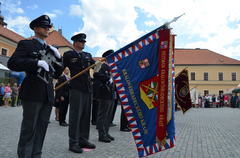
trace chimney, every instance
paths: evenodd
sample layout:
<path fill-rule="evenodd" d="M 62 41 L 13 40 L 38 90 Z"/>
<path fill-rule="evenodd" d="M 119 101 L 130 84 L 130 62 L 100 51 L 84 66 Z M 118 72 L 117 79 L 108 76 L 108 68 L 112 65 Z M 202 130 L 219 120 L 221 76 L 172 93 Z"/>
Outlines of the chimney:
<path fill-rule="evenodd" d="M 59 34 L 63 35 L 62 34 L 62 29 L 60 27 L 58 30 Z"/>

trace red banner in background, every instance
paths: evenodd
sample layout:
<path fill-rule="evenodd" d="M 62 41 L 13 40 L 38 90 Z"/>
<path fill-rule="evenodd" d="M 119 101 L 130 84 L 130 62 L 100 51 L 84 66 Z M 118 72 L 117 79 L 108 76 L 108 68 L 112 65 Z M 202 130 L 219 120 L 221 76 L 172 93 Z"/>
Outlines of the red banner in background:
<path fill-rule="evenodd" d="M 186 68 L 179 73 L 175 79 L 175 92 L 176 102 L 181 108 L 183 112 L 184 113 L 192 107 L 192 103 L 190 95 L 189 84 L 188 71 Z"/>

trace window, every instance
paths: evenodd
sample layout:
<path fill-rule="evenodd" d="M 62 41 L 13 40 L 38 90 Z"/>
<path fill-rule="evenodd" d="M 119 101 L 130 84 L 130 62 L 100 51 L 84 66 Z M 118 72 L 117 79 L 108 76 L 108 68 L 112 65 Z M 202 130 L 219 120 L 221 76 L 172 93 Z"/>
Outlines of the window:
<path fill-rule="evenodd" d="M 195 80 L 195 72 L 191 72 L 191 80 Z"/>
<path fill-rule="evenodd" d="M 208 90 L 204 90 L 204 96 L 210 93 L 209 92 Z"/>
<path fill-rule="evenodd" d="M 232 72 L 232 81 L 236 81 L 236 72 Z"/>
<path fill-rule="evenodd" d="M 3 48 L 2 47 L 1 54 L 2 55 L 7 56 L 7 49 Z"/>
<path fill-rule="evenodd" d="M 223 81 L 223 72 L 218 72 L 218 79 L 219 81 Z"/>
<path fill-rule="evenodd" d="M 208 81 L 208 72 L 204 72 L 204 81 Z"/>

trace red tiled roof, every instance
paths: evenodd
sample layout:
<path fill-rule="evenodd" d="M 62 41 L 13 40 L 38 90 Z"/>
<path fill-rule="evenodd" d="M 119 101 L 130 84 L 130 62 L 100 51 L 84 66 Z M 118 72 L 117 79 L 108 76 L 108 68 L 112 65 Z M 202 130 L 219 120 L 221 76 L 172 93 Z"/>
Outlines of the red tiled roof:
<path fill-rule="evenodd" d="M 209 50 L 207 49 L 182 49 L 176 48 L 175 51 L 175 63 L 176 65 L 181 64 L 186 65 L 191 64 L 189 65 L 204 64 L 219 65 L 230 64 L 240 64 L 240 61 L 235 59 L 230 58 L 217 53 Z"/>
<path fill-rule="evenodd" d="M 55 30 L 53 30 L 46 39 L 46 42 L 51 45 L 60 46 L 64 46 L 68 47 L 73 48 L 72 44 L 63 36 L 57 31 Z"/>
<path fill-rule="evenodd" d="M 1 26 L 0 27 L 0 36 L 2 36 L 17 43 L 21 40 L 26 39 L 24 37 L 12 31 L 5 27 Z"/>

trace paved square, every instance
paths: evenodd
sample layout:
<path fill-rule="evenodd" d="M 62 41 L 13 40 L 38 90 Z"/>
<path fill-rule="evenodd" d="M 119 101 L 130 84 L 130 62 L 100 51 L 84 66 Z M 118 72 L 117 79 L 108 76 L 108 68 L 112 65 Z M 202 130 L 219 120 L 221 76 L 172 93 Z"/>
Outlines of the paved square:
<path fill-rule="evenodd" d="M 176 145 L 173 149 L 167 150 L 148 157 L 150 158 L 240 158 L 240 109 L 224 108 L 212 108 L 208 109 L 198 108 L 196 109 L 192 109 L 184 115 L 180 112 L 175 112 L 176 134 Z M 98 138 L 97 131 L 93 125 L 91 128 L 90 141 L 96 144 L 97 148 L 93 151 L 76 154 L 68 151 L 68 128 L 59 126 L 57 122 L 54 119 L 54 109 L 53 109 L 49 126 L 46 136 L 43 149 L 43 158 L 123 158 L 137 158 L 138 156 L 132 136 L 130 132 L 120 132 L 119 129 L 120 107 L 118 107 L 114 122 L 118 126 L 110 128 L 110 134 L 115 137 L 115 141 L 108 143 L 102 143 L 98 142 Z M 20 126 L 22 115 L 22 107 L 0 107 L 0 158 L 16 158 L 17 142 L 18 142 Z"/>

